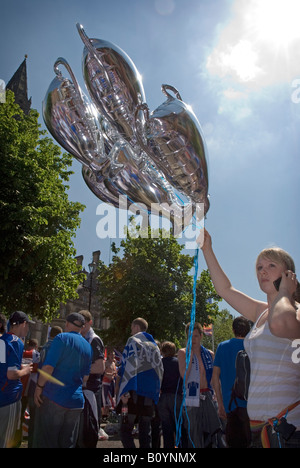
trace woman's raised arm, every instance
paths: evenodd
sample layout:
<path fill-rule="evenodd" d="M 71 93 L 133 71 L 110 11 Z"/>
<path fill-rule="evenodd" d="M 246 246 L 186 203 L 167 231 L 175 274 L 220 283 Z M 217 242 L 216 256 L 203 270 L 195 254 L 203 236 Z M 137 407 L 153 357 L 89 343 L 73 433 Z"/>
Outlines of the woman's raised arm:
<path fill-rule="evenodd" d="M 201 248 L 213 283 L 217 293 L 223 299 L 238 312 L 249 320 L 255 322 L 259 315 L 261 313 L 266 309 L 267 303 L 256 300 L 239 291 L 233 287 L 230 281 L 222 269 L 213 250 L 211 237 L 208 232 L 204 228 L 204 235 L 201 233 L 198 239 L 202 242 Z"/>

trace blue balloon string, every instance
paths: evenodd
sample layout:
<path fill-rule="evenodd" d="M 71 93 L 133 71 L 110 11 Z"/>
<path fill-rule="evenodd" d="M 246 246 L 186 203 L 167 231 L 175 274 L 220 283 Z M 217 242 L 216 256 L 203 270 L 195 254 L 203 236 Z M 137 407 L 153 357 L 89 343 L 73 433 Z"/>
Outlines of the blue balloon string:
<path fill-rule="evenodd" d="M 176 427 L 176 437 L 175 446 L 178 448 L 181 440 L 181 429 L 183 421 L 183 407 L 186 410 L 186 374 L 190 363 L 192 342 L 192 338 L 195 321 L 196 309 L 196 292 L 198 269 L 199 247 L 196 248 L 194 259 L 194 267 L 193 290 L 193 300 L 191 312 L 191 318 L 190 323 L 187 343 L 186 350 L 186 367 L 184 376 L 183 381 L 183 396 L 181 405 L 177 419 L 176 402 L 175 398 L 175 408 L 174 408 Z M 190 423 L 188 415 L 186 411 L 185 412 L 188 424 L 188 433 L 190 440 L 194 448 L 194 444 L 190 436 Z"/>

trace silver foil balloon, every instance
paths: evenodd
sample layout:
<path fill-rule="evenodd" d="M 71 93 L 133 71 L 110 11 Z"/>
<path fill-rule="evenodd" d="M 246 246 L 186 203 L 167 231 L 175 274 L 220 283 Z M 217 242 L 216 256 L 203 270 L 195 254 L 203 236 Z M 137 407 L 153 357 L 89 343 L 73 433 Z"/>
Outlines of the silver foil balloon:
<path fill-rule="evenodd" d="M 204 203 L 206 213 L 209 207 L 208 196 L 208 171 L 206 157 L 207 152 L 205 142 L 200 125 L 196 117 L 190 108 L 185 104 L 176 88 L 168 85 L 162 85 L 162 90 L 168 99 L 149 115 L 149 109 L 145 103 L 139 107 L 145 111 L 146 122 L 142 136 L 137 129 L 138 142 L 151 159 L 162 172 L 170 184 L 180 192 L 184 193 L 195 203 Z M 173 97 L 167 90 L 173 91 L 177 97 Z"/>
<path fill-rule="evenodd" d="M 85 83 L 89 93 L 100 113 L 104 115 L 117 130 L 122 137 L 134 144 L 134 120 L 137 106 L 145 101 L 145 95 L 141 77 L 133 62 L 124 51 L 114 44 L 100 39 L 89 39 L 82 26 L 77 23 L 77 28 L 81 38 L 85 45 L 82 60 L 82 67 Z"/>
<path fill-rule="evenodd" d="M 116 174 L 115 170 L 111 177 L 110 161 L 108 158 L 106 168 L 100 171 L 95 171 L 85 167 L 82 170 L 84 179 L 87 185 L 90 189 L 100 200 L 113 205 L 117 208 L 120 208 L 120 196 L 126 196 L 127 205 L 126 208 L 131 209 L 134 213 L 138 210 L 142 213 L 152 214 L 166 217 L 172 222 L 174 229 L 174 235 L 179 235 L 182 231 L 190 222 L 194 214 L 194 207 L 190 204 L 186 205 L 179 203 L 173 189 L 162 176 L 150 165 L 141 168 L 136 165 L 134 160 L 129 158 L 127 163 L 124 161 L 129 157 L 125 147 L 117 153 L 125 165 Z"/>
<path fill-rule="evenodd" d="M 81 162 L 83 178 L 90 189 L 99 199 L 116 207 L 120 208 L 120 197 L 126 196 L 127 208 L 137 211 L 166 216 L 173 222 L 175 236 L 179 235 L 192 219 L 203 217 L 203 211 L 198 210 L 197 203 L 205 203 L 205 213 L 208 209 L 208 200 L 207 195 L 208 181 L 204 142 L 197 120 L 182 101 L 176 89 L 164 84 L 163 90 L 169 99 L 150 115 L 139 73 L 131 60 L 120 48 L 106 41 L 88 38 L 82 27 L 78 23 L 77 28 L 85 45 L 82 60 L 84 80 L 92 102 L 89 101 L 80 88 L 70 66 L 65 59 L 60 58 L 53 64 L 56 76 L 50 85 L 43 102 L 43 116 L 47 127 L 59 144 Z M 64 78 L 58 67 L 63 65 L 69 73 L 71 80 Z M 177 98 L 170 96 L 166 89 L 174 90 Z"/>
<path fill-rule="evenodd" d="M 54 65 L 56 77 L 50 85 L 43 102 L 43 116 L 48 129 L 61 146 L 69 152 L 83 164 L 83 178 L 90 189 L 101 200 L 119 207 L 119 199 L 120 195 L 126 195 L 129 209 L 135 203 L 135 210 L 152 212 L 169 217 L 175 227 L 175 232 L 179 233 L 182 229 L 183 208 L 174 195 L 172 188 L 154 166 L 145 160 L 138 160 L 137 156 L 129 143 L 124 140 L 116 130 L 89 102 L 81 90 L 69 65 L 65 59 L 59 57 Z M 70 74 L 72 81 L 64 77 L 58 67 L 64 65 Z"/>
<path fill-rule="evenodd" d="M 91 104 L 83 93 L 78 84 L 70 66 L 64 58 L 58 58 L 54 65 L 54 71 L 56 76 L 49 86 L 43 102 L 43 115 L 45 123 L 49 131 L 62 147 L 73 155 L 84 165 L 89 166 L 99 167 L 104 151 L 104 144 L 103 135 L 99 129 L 99 125 L 100 117 L 95 107 Z M 70 74 L 72 81 L 64 77 L 59 69 L 60 64 L 64 66 Z"/>

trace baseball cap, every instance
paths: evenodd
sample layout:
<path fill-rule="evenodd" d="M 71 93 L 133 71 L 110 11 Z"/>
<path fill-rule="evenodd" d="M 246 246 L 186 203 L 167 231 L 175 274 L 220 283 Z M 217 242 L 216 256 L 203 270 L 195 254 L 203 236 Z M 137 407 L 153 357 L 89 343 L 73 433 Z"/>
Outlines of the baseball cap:
<path fill-rule="evenodd" d="M 16 311 L 10 316 L 9 321 L 10 325 L 18 325 L 23 323 L 26 322 L 33 324 L 36 323 L 29 319 L 29 317 L 22 311 Z"/>
<path fill-rule="evenodd" d="M 85 325 L 85 320 L 83 316 L 80 314 L 75 312 L 70 314 L 69 314 L 65 320 L 75 325 L 76 326 L 81 327 Z M 81 324 L 79 326 L 78 323 Z M 74 322 L 79 322 L 77 323 Z"/>

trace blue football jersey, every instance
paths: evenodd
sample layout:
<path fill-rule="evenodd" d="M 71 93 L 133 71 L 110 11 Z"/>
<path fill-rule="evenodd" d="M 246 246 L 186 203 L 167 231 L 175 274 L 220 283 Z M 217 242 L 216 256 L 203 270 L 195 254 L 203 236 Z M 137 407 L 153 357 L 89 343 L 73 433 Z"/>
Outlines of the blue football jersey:
<path fill-rule="evenodd" d="M 6 333 L 0 337 L 0 407 L 9 405 L 21 399 L 22 393 L 22 384 L 20 380 L 9 380 L 7 377 L 7 370 L 19 370 L 21 367 L 24 345 L 21 339 L 10 333 Z"/>

